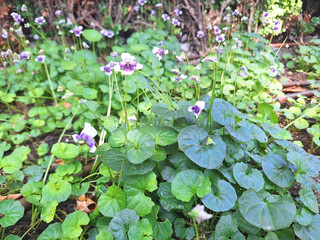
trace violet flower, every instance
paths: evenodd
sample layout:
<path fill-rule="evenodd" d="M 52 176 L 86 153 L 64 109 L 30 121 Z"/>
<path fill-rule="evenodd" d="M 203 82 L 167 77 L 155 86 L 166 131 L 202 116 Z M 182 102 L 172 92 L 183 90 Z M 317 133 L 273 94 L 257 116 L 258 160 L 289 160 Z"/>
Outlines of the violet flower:
<path fill-rule="evenodd" d="M 68 48 L 66 48 L 65 51 L 65 53 L 71 53 L 71 50 Z"/>
<path fill-rule="evenodd" d="M 204 209 L 204 205 L 201 205 L 199 204 L 197 205 L 193 208 L 189 214 L 196 220 L 197 224 L 199 224 L 203 221 L 211 219 L 213 216 L 212 214 L 208 214 Z"/>
<path fill-rule="evenodd" d="M 118 52 L 111 52 L 110 55 L 111 56 L 115 58 L 119 56 Z"/>
<path fill-rule="evenodd" d="M 141 6 L 142 6 L 147 3 L 147 0 L 140 0 L 138 1 Z"/>
<path fill-rule="evenodd" d="M 212 27 L 214 28 L 214 34 L 216 34 L 216 35 L 221 33 L 221 31 L 219 27 L 217 26 Z"/>
<path fill-rule="evenodd" d="M 24 51 L 26 52 L 23 52 L 19 55 L 21 59 L 28 60 L 29 60 L 30 56 L 30 53 L 28 51 Z"/>
<path fill-rule="evenodd" d="M 20 26 L 17 30 L 16 28 L 16 34 L 19 35 L 23 35 L 22 28 Z"/>
<path fill-rule="evenodd" d="M 108 63 L 107 65 L 100 67 L 100 70 L 105 72 L 106 75 L 110 76 L 112 73 L 113 67 L 116 66 L 112 63 Z"/>
<path fill-rule="evenodd" d="M 72 33 L 76 35 L 74 36 L 80 37 L 81 36 L 83 27 L 81 26 L 75 26 L 71 31 L 70 29 L 70 33 Z"/>
<path fill-rule="evenodd" d="M 244 16 L 241 18 L 241 21 L 245 21 L 248 20 L 248 17 Z"/>
<path fill-rule="evenodd" d="M 201 62 L 205 62 L 209 61 L 212 62 L 216 62 L 217 63 L 218 62 L 218 58 L 216 57 L 212 57 L 208 56 L 204 58 L 204 60 L 203 58 Z"/>
<path fill-rule="evenodd" d="M 36 61 L 41 62 L 39 63 L 44 63 L 45 61 L 46 56 L 44 55 L 40 55 L 36 57 L 35 60 Z"/>
<path fill-rule="evenodd" d="M 176 15 L 177 16 L 183 15 L 182 14 L 182 10 L 178 9 L 175 9 L 174 11 Z"/>
<path fill-rule="evenodd" d="M 85 42 L 82 42 L 82 44 L 83 48 L 88 49 L 91 47 Z"/>
<path fill-rule="evenodd" d="M 267 12 L 263 12 L 263 16 L 262 14 L 263 18 L 267 18 L 269 15 L 269 13 Z"/>
<path fill-rule="evenodd" d="M 24 3 L 21 8 L 22 13 L 23 12 L 27 12 L 27 7 Z"/>
<path fill-rule="evenodd" d="M 94 153 L 96 150 L 95 142 L 94 138 L 97 134 L 97 130 L 88 123 L 86 121 L 85 124 L 84 128 L 81 132 L 79 136 L 79 134 L 74 134 L 72 135 L 73 139 L 76 143 L 80 140 L 82 140 L 86 141 L 86 142 L 90 148 L 90 153 Z"/>
<path fill-rule="evenodd" d="M 230 14 L 228 14 L 223 18 L 224 20 L 229 22 L 231 19 Z"/>
<path fill-rule="evenodd" d="M 67 18 L 67 20 L 66 25 L 69 26 L 73 25 L 73 24 L 70 19 L 71 18 Z"/>
<path fill-rule="evenodd" d="M 224 40 L 225 42 L 225 34 L 220 34 L 222 35 L 218 35 L 216 38 L 216 41 L 219 43 L 223 42 Z"/>
<path fill-rule="evenodd" d="M 199 117 L 201 113 L 205 106 L 205 102 L 203 101 L 197 101 L 194 106 L 190 106 L 188 109 L 189 112 L 193 112 L 197 119 Z"/>
<path fill-rule="evenodd" d="M 162 59 L 162 55 L 165 54 L 165 55 L 169 53 L 169 51 L 162 48 L 156 47 L 154 47 L 152 52 L 155 53 L 156 53 L 157 57 L 159 61 Z"/>
<path fill-rule="evenodd" d="M 122 53 L 121 55 L 122 61 L 117 64 L 114 68 L 116 72 L 121 71 L 123 75 L 132 75 L 136 69 L 137 70 L 144 68 L 142 67 L 144 66 L 140 64 L 135 61 L 135 57 L 128 53 Z"/>
<path fill-rule="evenodd" d="M 180 21 L 177 19 L 176 18 L 172 18 L 172 24 L 175 26 L 180 26 Z"/>
<path fill-rule="evenodd" d="M 18 25 L 22 22 L 24 22 L 24 20 L 21 16 L 20 14 L 14 12 L 12 13 L 11 14 L 11 15 L 14 21 L 14 25 Z"/>
<path fill-rule="evenodd" d="M 201 39 L 202 38 L 205 36 L 204 32 L 201 30 L 200 29 L 197 33 L 197 37 Z"/>
<path fill-rule="evenodd" d="M 2 38 L 6 38 L 4 39 L 8 38 L 8 33 L 4 28 L 2 31 Z"/>
<path fill-rule="evenodd" d="M 156 14 L 155 10 L 151 10 L 150 14 L 151 16 L 155 16 Z"/>
<path fill-rule="evenodd" d="M 32 37 L 36 40 L 38 40 L 40 38 L 37 34 Z"/>
<path fill-rule="evenodd" d="M 276 67 L 272 66 L 269 68 L 271 74 L 273 75 L 278 73 L 277 72 Z"/>
<path fill-rule="evenodd" d="M 239 11 L 236 9 L 233 13 L 234 16 L 238 16 L 239 15 Z"/>
<path fill-rule="evenodd" d="M 133 7 L 134 11 L 138 12 L 140 10 L 140 6 L 135 6 Z"/>
<path fill-rule="evenodd" d="M 238 72 L 238 76 L 246 78 L 248 77 L 248 72 L 246 67 L 245 66 L 241 66 Z"/>
<path fill-rule="evenodd" d="M 170 19 L 170 16 L 168 14 L 164 13 L 163 15 L 162 13 L 162 17 L 164 21 L 166 21 Z"/>
<path fill-rule="evenodd" d="M 60 16 L 62 12 L 61 10 L 57 10 L 56 12 L 55 10 L 55 15 L 58 16 Z"/>
<path fill-rule="evenodd" d="M 154 6 L 157 8 L 160 8 L 164 5 L 162 3 L 158 3 Z"/>
<path fill-rule="evenodd" d="M 46 23 L 46 21 L 44 17 L 42 16 L 40 17 L 35 18 L 35 22 L 40 25 L 44 25 L 42 24 Z"/>
<path fill-rule="evenodd" d="M 195 81 L 196 82 L 200 82 L 200 80 L 199 76 L 192 75 L 194 76 L 190 76 L 190 79 Z"/>

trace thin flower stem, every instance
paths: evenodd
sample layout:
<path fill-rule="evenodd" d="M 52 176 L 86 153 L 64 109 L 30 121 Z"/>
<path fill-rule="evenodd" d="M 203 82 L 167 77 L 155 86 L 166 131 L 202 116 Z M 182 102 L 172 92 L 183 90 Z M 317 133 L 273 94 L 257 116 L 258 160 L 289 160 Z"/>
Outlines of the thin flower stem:
<path fill-rule="evenodd" d="M 53 89 L 53 88 L 50 76 L 48 70 L 46 63 L 44 63 L 46 73 L 48 81 L 49 81 L 50 88 L 54 99 L 55 105 L 59 104 L 57 102 L 57 101 L 55 93 Z"/>
<path fill-rule="evenodd" d="M 123 159 L 121 166 L 120 174 L 119 178 L 118 187 L 120 187 L 121 181 L 123 170 L 124 161 Z"/>
<path fill-rule="evenodd" d="M 195 219 L 191 219 L 193 220 L 193 223 L 196 235 L 196 239 L 199 240 L 200 238 L 199 239 L 199 234 L 197 226 Z"/>
<path fill-rule="evenodd" d="M 124 108 L 120 92 L 117 79 L 116 77 L 116 73 L 115 76 L 115 81 L 117 89 L 118 95 L 119 95 L 119 99 L 121 104 L 122 110 L 125 111 L 125 108 Z M 124 132 L 125 136 L 125 140 L 127 141 L 127 134 L 125 130 Z"/>
<path fill-rule="evenodd" d="M 78 106 L 75 112 L 69 121 L 66 125 L 59 138 L 57 143 L 60 143 L 64 134 L 66 131 L 70 123 L 72 123 L 73 120 L 77 113 L 79 109 L 79 106 Z M 54 156 L 55 155 L 51 155 L 51 159 L 50 157 L 49 163 L 46 170 L 43 180 L 45 182 L 47 178 L 50 168 L 53 162 Z"/>

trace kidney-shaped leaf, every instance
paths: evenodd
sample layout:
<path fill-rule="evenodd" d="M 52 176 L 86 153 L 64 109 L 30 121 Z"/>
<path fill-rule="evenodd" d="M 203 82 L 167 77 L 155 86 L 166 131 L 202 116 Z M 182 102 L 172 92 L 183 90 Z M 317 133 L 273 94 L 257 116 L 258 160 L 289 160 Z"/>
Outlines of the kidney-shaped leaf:
<path fill-rule="evenodd" d="M 195 194 L 196 194 L 200 197 L 202 197 L 209 193 L 212 190 L 210 189 L 211 185 L 209 178 L 202 173 L 201 171 L 192 169 L 190 169 L 178 173 L 172 182 L 171 188 L 173 194 L 176 198 L 185 202 L 189 202 L 194 195 Z"/>
<path fill-rule="evenodd" d="M 236 163 L 233 169 L 233 173 L 234 177 L 241 187 L 248 189 L 252 188 L 253 189 L 258 192 L 259 191 L 263 188 L 264 184 L 264 179 L 262 174 L 259 170 L 255 169 L 248 170 L 248 165 L 244 163 L 240 162 L 242 163 Z"/>
<path fill-rule="evenodd" d="M 102 36 L 97 30 L 93 29 L 85 29 L 82 34 L 85 39 L 92 42 L 99 42 L 102 38 Z"/>
<path fill-rule="evenodd" d="M 222 99 L 218 99 L 218 98 L 214 100 L 212 107 L 211 115 L 214 120 L 222 125 L 231 126 L 235 123 L 235 115 L 239 115 L 239 114 L 238 110 L 229 103 Z"/>
<path fill-rule="evenodd" d="M 6 200 L 0 201 L 0 214 L 4 216 L 0 219 L 0 225 L 4 228 L 13 225 L 23 216 L 24 212 L 24 208 L 21 204 L 20 201 L 14 201 L 13 199 L 10 199 Z"/>
<path fill-rule="evenodd" d="M 304 226 L 297 223 L 293 225 L 294 231 L 297 236 L 301 239 L 306 240 L 318 240 L 320 235 L 320 215 L 316 214 L 318 215 L 313 215 L 312 218 L 311 222 L 308 226 Z"/>
<path fill-rule="evenodd" d="M 213 191 L 205 196 L 201 199 L 205 206 L 210 209 L 216 212 L 220 212 L 227 211 L 233 207 L 234 207 L 237 200 L 237 195 L 235 190 L 232 185 L 228 182 L 224 180 L 219 180 L 217 186 L 212 189 Z"/>
<path fill-rule="evenodd" d="M 105 216 L 110 217 L 114 217 L 116 213 L 125 208 L 126 206 L 126 198 L 125 194 L 120 187 L 114 185 L 110 187 L 109 187 L 107 192 L 101 195 L 98 201 L 98 208 L 101 213 Z"/>
<path fill-rule="evenodd" d="M 129 209 L 125 209 L 120 211 L 113 217 L 113 218 L 110 222 L 108 229 L 110 233 L 112 233 L 115 239 L 120 240 L 126 240 L 128 239 L 127 235 L 130 225 L 134 222 L 139 220 L 139 216 L 137 215 L 135 211 Z"/>
<path fill-rule="evenodd" d="M 51 153 L 57 157 L 63 159 L 72 159 L 78 156 L 79 152 L 79 149 L 77 145 L 70 144 L 66 143 L 57 143 L 55 144 L 54 144 L 51 150 Z"/>
<path fill-rule="evenodd" d="M 205 129 L 201 128 L 197 126 L 189 126 L 180 131 L 178 138 L 179 147 L 193 162 L 202 167 L 209 169 L 215 169 L 220 167 L 226 155 L 226 146 L 221 137 L 217 135 L 213 136 L 209 136 Z"/>
<path fill-rule="evenodd" d="M 178 134 L 177 133 L 174 129 L 167 127 L 154 126 L 150 126 L 141 129 L 141 132 L 150 134 L 154 139 L 156 145 L 164 146 L 172 144 L 177 142 L 177 138 Z"/>
<path fill-rule="evenodd" d="M 295 218 L 296 212 L 296 208 L 294 203 L 289 195 L 282 197 L 276 195 L 272 195 L 266 192 L 260 192 L 258 195 L 254 190 L 250 189 L 243 193 L 239 200 L 239 208 L 241 213 L 246 220 L 250 223 L 255 226 L 263 229 L 267 231 L 282 229 L 290 226 Z"/>
<path fill-rule="evenodd" d="M 86 225 L 88 224 L 90 220 L 88 216 L 85 212 L 79 211 L 75 211 L 67 216 L 62 224 L 63 236 L 70 238 L 78 238 L 81 234 L 83 230 L 82 231 L 81 225 Z"/>
<path fill-rule="evenodd" d="M 288 166 L 287 162 L 278 155 L 273 154 L 269 154 L 265 156 L 264 156 L 262 160 L 262 167 L 264 172 L 269 179 L 271 181 L 277 185 L 281 187 L 288 187 L 292 185 L 294 180 L 294 176 L 291 170 Z"/>
<path fill-rule="evenodd" d="M 42 201 L 48 202 L 50 201 L 54 201 L 61 202 L 67 200 L 70 195 L 72 192 L 72 188 L 70 183 L 66 181 L 62 181 L 62 180 L 56 183 L 49 182 L 43 187 L 42 196 Z"/>
<path fill-rule="evenodd" d="M 302 202 L 308 209 L 315 213 L 319 213 L 318 204 L 317 198 L 312 190 L 304 187 L 302 187 L 299 192 L 299 195 Z"/>
<path fill-rule="evenodd" d="M 37 240 L 56 240 L 61 239 L 62 231 L 61 223 L 54 223 L 50 225 L 40 234 L 40 235 Z"/>

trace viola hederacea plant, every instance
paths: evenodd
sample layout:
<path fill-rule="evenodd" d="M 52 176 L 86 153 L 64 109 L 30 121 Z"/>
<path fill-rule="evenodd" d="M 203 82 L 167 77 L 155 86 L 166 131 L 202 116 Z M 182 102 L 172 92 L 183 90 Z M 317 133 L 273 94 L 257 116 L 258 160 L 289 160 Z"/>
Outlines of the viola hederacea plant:
<path fill-rule="evenodd" d="M 1 31 L 0 80 L 0 239 L 95 239 L 99 240 L 180 239 L 287 239 L 318 240 L 320 220 L 318 199 L 320 163 L 319 159 L 320 133 L 318 92 L 314 90 L 320 77 L 318 53 L 320 42 L 314 34 L 309 45 L 299 45 L 295 55 L 275 48 L 274 42 L 284 38 L 286 27 L 303 25 L 288 22 L 297 11 L 290 0 L 283 0 L 286 4 L 264 2 L 255 6 L 225 2 L 226 6 L 218 11 L 221 2 L 198 5 L 191 1 L 153 1 L 139 0 L 128 4 L 128 1 L 99 1 L 95 4 L 48 5 L 46 10 L 35 4 L 16 4 L 14 12 L 7 13 L 9 21 Z M 307 98 L 284 94 L 289 68 L 291 72 L 302 71 L 308 75 L 310 90 L 315 97 Z"/>

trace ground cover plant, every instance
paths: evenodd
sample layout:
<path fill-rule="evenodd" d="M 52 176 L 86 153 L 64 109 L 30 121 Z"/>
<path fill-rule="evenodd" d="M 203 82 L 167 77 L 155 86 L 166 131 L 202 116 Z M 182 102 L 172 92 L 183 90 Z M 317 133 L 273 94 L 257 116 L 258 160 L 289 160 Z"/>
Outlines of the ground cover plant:
<path fill-rule="evenodd" d="M 146 28 L 140 23 L 139 28 L 123 41 L 120 36 L 121 25 L 115 25 L 113 29 L 88 28 L 62 17 L 63 9 L 55 11 L 57 35 L 55 39 L 45 32 L 48 19 L 30 12 L 31 6 L 19 5 L 19 10 L 11 13 L 12 27 L 1 31 L 6 42 L 1 53 L 0 90 L 0 195 L 0 215 L 1 239 L 29 239 L 31 231 L 37 233 L 35 239 L 160 239 L 318 239 L 320 221 L 318 201 L 315 194 L 320 188 L 314 179 L 319 176 L 320 166 L 319 158 L 292 142 L 290 128 L 308 129 L 316 145 L 320 145 L 319 124 L 308 125 L 308 118 L 318 119 L 318 101 L 314 99 L 311 106 L 299 105 L 299 100 L 290 109 L 283 109 L 273 100 L 284 95 L 278 77 L 285 67 L 270 43 L 275 35 L 281 32 L 282 20 L 267 12 L 260 12 L 256 20 L 251 20 L 235 6 L 226 10 L 219 25 L 210 26 L 196 33 L 200 45 L 198 50 L 209 49 L 209 53 L 203 56 L 193 65 L 191 56 L 182 51 L 178 38 L 185 8 L 167 12 L 164 5 L 140 0 L 131 7 L 140 18 L 153 22 L 158 27 Z M 316 82 L 319 76 L 316 60 L 319 40 L 315 39 L 312 46 L 300 46 L 300 58 L 289 60 L 310 72 L 310 77 Z M 261 21 L 271 32 L 269 40 L 257 33 L 250 33 L 243 29 L 251 21 Z M 279 111 L 291 120 L 285 128 L 278 126 Z M 28 227 L 21 233 L 13 228 L 21 222 Z M 30 29 L 30 35 L 23 34 L 23 29 Z M 206 36 L 209 46 L 204 46 Z"/>

